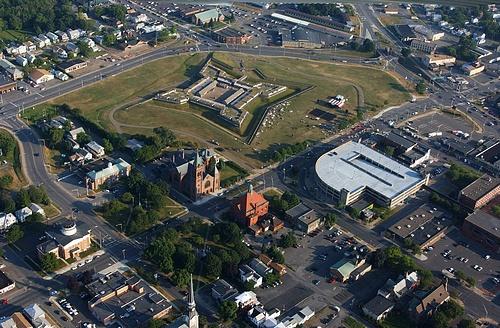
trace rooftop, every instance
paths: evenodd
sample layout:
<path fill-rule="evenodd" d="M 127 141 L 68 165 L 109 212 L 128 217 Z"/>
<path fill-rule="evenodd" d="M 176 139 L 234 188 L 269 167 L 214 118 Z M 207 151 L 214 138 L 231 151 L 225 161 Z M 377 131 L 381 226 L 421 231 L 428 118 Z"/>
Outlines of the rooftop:
<path fill-rule="evenodd" d="M 413 30 L 407 25 L 395 25 L 394 27 L 397 33 L 403 38 L 416 38 L 416 36 Z"/>
<path fill-rule="evenodd" d="M 413 237 L 416 235 L 410 236 L 415 233 L 423 226 L 432 220 L 436 218 L 437 219 L 443 217 L 443 212 L 439 210 L 435 211 L 434 212 L 433 208 L 427 205 L 423 205 L 409 214 L 393 224 L 388 230 L 392 233 L 398 236 L 403 239 L 409 237 Z"/>
<path fill-rule="evenodd" d="M 74 59 L 74 60 L 63 62 L 57 65 L 60 69 L 64 70 L 76 65 L 79 65 L 85 63 L 85 61 L 81 59 Z"/>
<path fill-rule="evenodd" d="M 347 258 L 343 258 L 331 266 L 330 269 L 337 270 L 344 278 L 348 278 L 352 272 L 356 269 L 356 265 L 353 263 L 351 259 Z"/>
<path fill-rule="evenodd" d="M 366 304 L 365 304 L 363 308 L 364 308 L 369 312 L 377 316 L 381 315 L 382 314 L 393 307 L 394 307 L 394 303 L 380 295 L 377 295 Z"/>
<path fill-rule="evenodd" d="M 385 137 L 387 140 L 393 143 L 405 151 L 409 150 L 417 144 L 416 142 L 396 132 L 392 131 L 390 131 Z"/>
<path fill-rule="evenodd" d="M 479 178 L 471 183 L 461 190 L 460 194 L 476 201 L 480 199 L 487 194 L 500 185 L 500 178 L 493 177 L 487 174 L 485 174 Z"/>
<path fill-rule="evenodd" d="M 244 33 L 235 29 L 228 27 L 225 28 L 221 29 L 214 32 L 215 33 L 222 36 L 229 37 L 235 37 L 247 35 Z"/>
<path fill-rule="evenodd" d="M 2 74 L 0 74 L 0 88 L 4 86 L 6 86 L 12 84 L 16 84 L 16 82 Z"/>
<path fill-rule="evenodd" d="M 286 211 L 286 214 L 294 219 L 296 219 L 312 211 L 314 211 L 302 202 L 297 205 L 293 207 Z"/>
<path fill-rule="evenodd" d="M 350 192 L 354 192 L 364 188 L 369 188 L 389 199 L 391 199 L 419 183 L 424 179 L 419 173 L 360 143 L 350 141 L 322 155 L 316 162 L 316 173 L 323 182 L 332 188 L 336 190 L 346 189 Z"/>
<path fill-rule="evenodd" d="M 486 231 L 500 240 L 500 219 L 497 218 L 481 210 L 477 210 L 465 218 L 465 221 L 470 223 Z"/>
<path fill-rule="evenodd" d="M 50 231 L 46 232 L 51 238 L 59 244 L 64 246 L 68 244 L 74 240 L 82 238 L 90 233 L 90 226 L 86 223 L 82 221 L 65 220 L 63 223 L 58 224 Z"/>
<path fill-rule="evenodd" d="M 13 284 L 14 282 L 8 277 L 7 276 L 3 271 L 0 271 L 0 289 L 2 289 Z"/>

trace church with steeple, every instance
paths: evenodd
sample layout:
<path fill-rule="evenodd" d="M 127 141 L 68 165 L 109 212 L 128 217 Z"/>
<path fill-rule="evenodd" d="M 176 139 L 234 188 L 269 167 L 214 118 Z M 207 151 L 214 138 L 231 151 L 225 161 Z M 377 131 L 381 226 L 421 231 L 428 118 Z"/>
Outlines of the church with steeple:
<path fill-rule="evenodd" d="M 169 328 L 199 328 L 199 316 L 196 309 L 196 305 L 195 301 L 193 283 L 192 276 L 191 274 L 190 281 L 190 292 L 189 290 L 187 309 L 186 313 L 175 321 L 166 326 Z"/>
<path fill-rule="evenodd" d="M 217 167 L 218 161 L 218 156 L 210 149 L 197 149 L 192 151 L 182 150 L 172 155 L 168 172 L 168 176 L 169 180 L 175 189 L 182 192 L 195 201 L 204 195 L 216 192 L 220 190 L 220 173 Z"/>

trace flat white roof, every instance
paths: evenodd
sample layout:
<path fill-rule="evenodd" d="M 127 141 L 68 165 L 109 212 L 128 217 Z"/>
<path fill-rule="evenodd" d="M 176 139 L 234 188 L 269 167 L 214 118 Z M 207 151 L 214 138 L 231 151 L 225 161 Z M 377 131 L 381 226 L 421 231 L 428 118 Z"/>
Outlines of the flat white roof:
<path fill-rule="evenodd" d="M 277 13 L 273 13 L 270 15 L 274 18 L 275 18 L 286 21 L 296 24 L 304 26 L 308 26 L 310 23 L 306 21 L 298 19 L 292 17 Z"/>
<path fill-rule="evenodd" d="M 424 179 L 419 173 L 360 143 L 350 141 L 322 155 L 317 161 L 315 167 L 316 173 L 321 180 L 330 187 L 336 190 L 346 189 L 350 192 L 354 192 L 366 187 L 371 189 L 389 199 L 392 199 L 404 191 L 412 187 Z"/>

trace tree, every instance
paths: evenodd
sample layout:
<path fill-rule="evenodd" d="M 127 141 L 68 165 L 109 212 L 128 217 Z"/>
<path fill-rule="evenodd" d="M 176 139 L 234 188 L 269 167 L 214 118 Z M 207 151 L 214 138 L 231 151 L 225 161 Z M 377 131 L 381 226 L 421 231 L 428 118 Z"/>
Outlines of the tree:
<path fill-rule="evenodd" d="M 11 185 L 13 181 L 13 177 L 9 175 L 5 175 L 1 177 L 0 178 L 0 189 L 5 189 Z"/>
<path fill-rule="evenodd" d="M 117 38 L 115 34 L 113 33 L 106 33 L 108 34 L 104 34 L 103 38 L 103 42 L 102 40 L 104 46 L 112 46 L 117 43 Z"/>
<path fill-rule="evenodd" d="M 280 276 L 276 273 L 272 272 L 270 273 L 268 273 L 264 278 L 265 282 L 267 285 L 271 285 L 280 280 Z"/>
<path fill-rule="evenodd" d="M 7 213 L 10 213 L 16 210 L 16 205 L 10 194 L 6 192 L 2 192 L 0 195 L 0 211 Z"/>
<path fill-rule="evenodd" d="M 364 52 L 373 52 L 375 49 L 375 45 L 373 41 L 369 39 L 365 39 L 363 42 L 361 49 Z"/>
<path fill-rule="evenodd" d="M 468 318 L 464 318 L 458 323 L 457 328 L 475 328 L 476 326 L 474 320 Z"/>
<path fill-rule="evenodd" d="M 443 312 L 439 311 L 438 311 L 432 316 L 431 320 L 431 324 L 433 328 L 448 328 L 449 319 Z"/>
<path fill-rule="evenodd" d="M 26 218 L 26 221 L 32 223 L 39 223 L 44 221 L 45 219 L 42 214 L 38 213 L 34 213 L 32 214 Z"/>
<path fill-rule="evenodd" d="M 418 274 L 420 279 L 420 287 L 424 289 L 430 287 L 432 284 L 433 276 L 431 271 L 427 269 L 422 269 L 422 268 L 418 270 Z"/>
<path fill-rule="evenodd" d="M 447 317 L 451 319 L 455 319 L 463 315 L 464 313 L 464 308 L 455 301 L 454 300 L 450 300 L 442 305 L 439 309 L 439 311 L 443 312 Z"/>
<path fill-rule="evenodd" d="M 134 198 L 133 194 L 129 192 L 126 192 L 122 194 L 121 199 L 122 202 L 128 204 L 132 203 L 132 202 Z"/>
<path fill-rule="evenodd" d="M 107 154 L 111 153 L 113 150 L 113 146 L 111 142 L 107 138 L 103 138 L 102 141 L 104 149 Z"/>
<path fill-rule="evenodd" d="M 393 157 L 395 153 L 395 148 L 391 146 L 385 146 L 384 149 L 385 154 L 391 157 Z"/>
<path fill-rule="evenodd" d="M 181 270 L 175 270 L 173 275 L 172 276 L 172 280 L 175 285 L 182 288 L 185 287 L 187 287 L 190 281 L 190 275 L 188 271 L 184 269 L 179 269 Z"/>
<path fill-rule="evenodd" d="M 37 203 L 41 203 L 46 205 L 50 205 L 50 200 L 45 190 L 42 186 L 38 187 L 34 186 L 31 186 L 28 188 L 28 192 L 31 202 Z"/>
<path fill-rule="evenodd" d="M 53 128 L 49 130 L 48 137 L 48 141 L 50 146 L 53 147 L 57 146 L 63 139 L 64 137 L 64 131 L 63 129 Z"/>
<path fill-rule="evenodd" d="M 213 227 L 212 232 L 214 234 L 218 234 L 220 237 L 222 242 L 227 243 L 235 244 L 241 242 L 242 238 L 240 229 L 236 223 L 232 222 L 228 223 L 223 221 L 222 223 L 218 223 Z"/>
<path fill-rule="evenodd" d="M 79 144 L 86 144 L 90 142 L 92 140 L 91 137 L 87 134 L 83 132 L 79 132 L 81 133 L 78 133 L 76 140 Z"/>
<path fill-rule="evenodd" d="M 81 55 L 84 57 L 89 57 L 92 55 L 93 51 L 86 42 L 82 41 L 78 41 L 77 44 L 79 51 L 80 55 Z"/>
<path fill-rule="evenodd" d="M 411 54 L 412 53 L 410 48 L 402 48 L 401 52 L 402 56 L 407 57 L 409 57 Z"/>
<path fill-rule="evenodd" d="M 30 205 L 31 201 L 31 199 L 29 193 L 27 189 L 21 189 L 17 194 L 16 198 L 16 202 L 18 207 L 25 207 Z"/>
<path fill-rule="evenodd" d="M 331 213 L 328 213 L 325 218 L 325 223 L 324 223 L 326 228 L 329 229 L 334 226 L 336 222 L 336 218 L 335 214 Z"/>
<path fill-rule="evenodd" d="M 420 94 L 424 94 L 426 90 L 426 86 L 424 81 L 422 80 L 420 80 L 416 85 L 416 91 Z"/>
<path fill-rule="evenodd" d="M 238 309 L 237 304 L 233 301 L 223 301 L 220 306 L 219 309 L 218 314 L 222 321 L 231 321 L 237 318 L 237 311 Z"/>
<path fill-rule="evenodd" d="M 46 272 L 52 272 L 57 269 L 58 265 L 58 260 L 54 253 L 47 253 L 41 256 L 41 268 Z"/>
<path fill-rule="evenodd" d="M 284 257 L 282 253 L 277 247 L 273 246 L 269 247 L 271 248 L 266 249 L 266 251 L 265 253 L 274 261 L 278 263 L 283 264 L 285 261 Z"/>
<path fill-rule="evenodd" d="M 291 231 L 288 232 L 288 233 L 281 236 L 279 244 L 281 248 L 288 248 L 293 246 L 297 244 L 297 239 L 293 232 Z"/>
<path fill-rule="evenodd" d="M 150 319 L 148 323 L 148 328 L 161 328 L 165 326 L 165 322 L 163 320 L 159 319 Z"/>
<path fill-rule="evenodd" d="M 219 277 L 222 271 L 222 262 L 220 258 L 216 255 L 212 253 L 211 253 L 209 254 L 208 254 L 205 260 L 206 269 L 205 270 L 207 275 L 213 277 Z"/>
<path fill-rule="evenodd" d="M 20 239 L 23 238 L 24 234 L 23 230 L 21 228 L 18 224 L 13 224 L 15 225 L 12 225 L 7 233 L 6 238 L 9 244 L 10 242 L 10 244 L 14 243 Z"/>

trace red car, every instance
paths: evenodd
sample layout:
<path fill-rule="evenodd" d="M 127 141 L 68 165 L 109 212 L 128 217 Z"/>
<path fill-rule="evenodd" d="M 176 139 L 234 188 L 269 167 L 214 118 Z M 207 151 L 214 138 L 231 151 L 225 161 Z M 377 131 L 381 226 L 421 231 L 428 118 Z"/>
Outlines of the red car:
<path fill-rule="evenodd" d="M 8 304 L 8 299 L 2 299 L 1 304 L 5 304 L 4 305 Z"/>
<path fill-rule="evenodd" d="M 327 282 L 333 284 L 337 281 L 336 280 L 334 277 L 330 277 Z"/>

